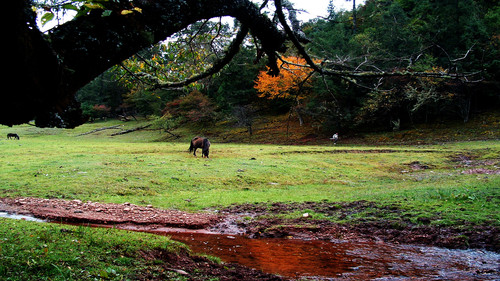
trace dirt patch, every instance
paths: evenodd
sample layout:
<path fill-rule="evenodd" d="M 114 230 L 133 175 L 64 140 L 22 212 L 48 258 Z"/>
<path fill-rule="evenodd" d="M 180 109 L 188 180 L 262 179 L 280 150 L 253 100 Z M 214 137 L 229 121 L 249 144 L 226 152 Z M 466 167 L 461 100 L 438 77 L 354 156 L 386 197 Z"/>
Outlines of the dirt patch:
<path fill-rule="evenodd" d="M 500 165 L 500 158 L 482 159 L 477 159 L 479 158 L 478 154 L 466 153 L 459 153 L 449 156 L 450 161 L 455 164 L 455 168 L 473 167 L 488 166 L 492 166 L 496 168 Z"/>
<path fill-rule="evenodd" d="M 0 210 L 23 214 L 30 214 L 36 217 L 51 221 L 76 222 L 80 222 L 102 224 L 125 224 L 129 223 L 139 225 L 151 225 L 171 227 L 179 227 L 193 229 L 203 229 L 217 222 L 221 217 L 214 214 L 204 213 L 189 213 L 176 210 L 166 210 L 154 208 L 151 206 L 138 206 L 130 203 L 118 204 L 107 203 L 107 204 L 88 201 L 73 200 L 30 198 L 0 198 Z"/>
<path fill-rule="evenodd" d="M 485 174 L 489 175 L 496 174 L 500 174 L 500 168 L 498 169 L 492 169 L 478 168 L 474 168 L 476 169 L 471 169 L 462 171 L 463 174 Z"/>
<path fill-rule="evenodd" d="M 430 169 L 431 169 L 432 165 L 425 164 L 418 161 L 414 161 L 406 165 L 412 170 L 415 171 Z"/>
<path fill-rule="evenodd" d="M 453 163 L 455 168 L 462 169 L 462 174 L 482 174 L 489 175 L 500 174 L 500 158 L 482 159 L 476 159 L 480 156 L 470 153 L 458 153 L 449 157 L 450 161 Z"/>

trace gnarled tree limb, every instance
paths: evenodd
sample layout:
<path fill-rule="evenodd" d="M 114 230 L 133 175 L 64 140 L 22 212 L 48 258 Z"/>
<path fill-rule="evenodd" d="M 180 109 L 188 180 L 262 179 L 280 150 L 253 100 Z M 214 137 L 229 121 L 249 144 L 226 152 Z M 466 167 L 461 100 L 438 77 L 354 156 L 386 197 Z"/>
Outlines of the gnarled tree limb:
<path fill-rule="evenodd" d="M 0 123 L 7 125 L 25 123 L 34 119 L 37 126 L 55 126 L 74 127 L 84 122 L 79 105 L 74 98 L 75 92 L 110 67 L 119 63 L 139 51 L 167 38 L 191 24 L 201 20 L 224 16 L 231 16 L 247 27 L 255 37 L 259 39 L 264 50 L 273 59 L 275 51 L 284 51 L 284 36 L 266 15 L 261 14 L 258 7 L 249 0 L 162 0 L 102 1 L 108 13 L 100 9 L 92 10 L 89 14 L 74 19 L 51 30 L 46 36 L 38 30 L 35 13 L 31 10 L 31 0 L 7 1 L 5 8 L 13 15 L 12 25 L 4 38 L 7 43 L 7 53 L 14 58 L 23 58 L 8 61 L 6 67 L 10 72 L 4 77 L 4 85 L 17 81 L 15 94 L 4 93 L 0 106 Z M 132 7 L 141 8 L 129 13 L 121 12 Z M 270 66 L 277 69 L 275 63 Z"/>

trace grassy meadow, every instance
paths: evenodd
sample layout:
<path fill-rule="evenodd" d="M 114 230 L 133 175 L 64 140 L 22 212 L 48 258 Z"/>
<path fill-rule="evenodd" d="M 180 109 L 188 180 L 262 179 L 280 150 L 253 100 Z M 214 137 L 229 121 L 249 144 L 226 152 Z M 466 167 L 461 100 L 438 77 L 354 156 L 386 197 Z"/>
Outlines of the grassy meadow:
<path fill-rule="evenodd" d="M 141 205 L 152 205 L 159 208 L 172 208 L 196 212 L 241 203 L 263 202 L 314 201 L 348 202 L 362 200 L 377 202 L 380 206 L 397 204 L 416 225 L 422 217 L 433 218 L 430 224 L 459 226 L 467 223 L 499 225 L 500 175 L 482 172 L 497 171 L 500 163 L 500 142 L 496 139 L 490 140 L 449 142 L 430 145 L 394 145 L 356 144 L 288 145 L 223 143 L 215 136 L 211 138 L 210 160 L 188 154 L 189 138 L 197 133 L 182 131 L 183 137 L 175 142 L 164 141 L 165 135 L 155 131 L 144 130 L 117 136 L 110 136 L 121 129 L 111 129 L 85 135 L 78 135 L 98 128 L 123 124 L 122 130 L 144 125 L 146 121 L 130 122 L 109 121 L 83 125 L 73 130 L 36 128 L 31 126 L 0 127 L 0 197 L 18 197 L 23 196 L 88 200 L 106 203 L 131 203 Z M 97 280 L 132 280 L 143 276 L 185 281 L 186 276 L 160 266 L 164 262 L 148 254 L 162 252 L 178 254 L 185 248 L 167 238 L 112 229 L 96 229 L 0 219 L 0 276 L 6 280 Z M 344 218 L 340 222 L 353 222 L 361 216 L 373 216 L 369 211 Z M 7 133 L 17 133 L 21 140 L 6 140 Z M 336 220 L 317 213 L 313 217 Z M 388 138 L 388 134 L 369 138 Z M 392 219 L 381 216 L 373 219 Z M 200 280 L 211 278 L 202 276 Z"/>
<path fill-rule="evenodd" d="M 187 152 L 189 136 L 176 142 L 157 141 L 163 136 L 156 131 L 139 131 L 119 136 L 109 136 L 120 130 L 114 129 L 81 136 L 77 135 L 97 128 L 119 124 L 119 120 L 85 125 L 73 130 L 36 128 L 31 126 L 0 127 L 0 135 L 5 137 L 8 132 L 17 132 L 21 137 L 21 141 L 0 139 L 0 197 L 30 196 L 34 197 L 74 199 L 119 203 L 128 202 L 140 205 L 195 211 L 238 203 L 270 201 L 345 201 L 366 200 L 386 204 L 396 203 L 414 213 L 441 212 L 447 219 L 437 223 L 451 223 L 462 220 L 481 221 L 498 221 L 500 175 L 468 173 L 470 169 L 487 169 L 497 165 L 500 158 L 500 144 L 497 140 L 445 143 L 433 145 L 388 145 L 380 146 L 339 144 L 313 145 L 278 145 L 219 143 L 212 137 L 211 158 L 194 157 Z M 126 127 L 139 126 L 141 122 L 126 122 Z"/>
<path fill-rule="evenodd" d="M 151 257 L 145 258 L 143 253 L 156 252 L 179 252 L 186 251 L 186 247 L 180 243 L 170 240 L 166 237 L 150 234 L 119 231 L 112 229 L 103 229 L 31 222 L 0 218 L 0 236 L 2 240 L 0 244 L 0 280 L 133 280 L 139 276 L 144 276 L 148 279 L 156 278 L 155 274 L 166 280 L 183 280 L 182 275 L 171 272 L 165 272 L 160 265 L 164 263 Z"/>

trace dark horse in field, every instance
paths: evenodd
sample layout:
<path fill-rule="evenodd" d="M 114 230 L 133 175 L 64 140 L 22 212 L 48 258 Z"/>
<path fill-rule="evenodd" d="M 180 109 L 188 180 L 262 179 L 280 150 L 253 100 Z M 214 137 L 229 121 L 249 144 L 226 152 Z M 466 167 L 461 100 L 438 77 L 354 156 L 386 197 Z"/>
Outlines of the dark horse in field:
<path fill-rule="evenodd" d="M 19 140 L 20 138 L 17 134 L 13 133 L 8 133 L 7 136 L 8 139 L 13 139 L 11 138 Z"/>
<path fill-rule="evenodd" d="M 198 148 L 202 148 L 202 157 L 210 158 L 209 157 L 209 153 L 210 143 L 208 139 L 209 138 L 198 137 L 194 137 L 191 141 L 189 149 L 189 152 L 193 152 L 194 151 L 193 155 L 196 156 L 196 151 Z"/>

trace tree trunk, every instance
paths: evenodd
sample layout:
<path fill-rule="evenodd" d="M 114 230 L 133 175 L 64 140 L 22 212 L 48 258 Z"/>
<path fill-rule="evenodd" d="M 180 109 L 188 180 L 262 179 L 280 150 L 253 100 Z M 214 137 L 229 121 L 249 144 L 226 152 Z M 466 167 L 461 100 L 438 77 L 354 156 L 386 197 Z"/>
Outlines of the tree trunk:
<path fill-rule="evenodd" d="M 296 113 L 298 117 L 299 121 L 299 125 L 302 126 L 303 126 L 304 122 L 304 121 L 301 114 L 300 113 L 299 108 L 298 110 L 298 106 L 294 106 L 296 107 L 293 107 L 293 109 Z"/>
<path fill-rule="evenodd" d="M 356 2 L 355 0 L 351 0 L 353 1 L 353 7 L 352 11 L 353 15 L 353 34 L 355 35 L 357 32 L 357 25 L 356 8 Z"/>
<path fill-rule="evenodd" d="M 3 77 L 5 86 L 16 82 L 15 93 L 4 92 L 0 105 L 0 123 L 7 125 L 24 123 L 34 119 L 37 126 L 49 126 L 74 127 L 84 122 L 78 104 L 74 98 L 75 92 L 110 67 L 126 59 L 142 49 L 159 42 L 197 21 L 222 16 L 232 16 L 251 29 L 252 34 L 260 40 L 264 50 L 274 58 L 274 51 L 283 51 L 285 37 L 267 17 L 261 14 L 255 4 L 247 0 L 166 0 L 160 1 L 138 0 L 117 2 L 113 1 L 101 2 L 110 13 L 105 15 L 103 9 L 96 9 L 85 15 L 57 27 L 45 35 L 38 30 L 35 13 L 31 9 L 31 2 L 27 0 L 6 1 L 6 9 L 14 15 L 13 23 L 4 39 L 8 46 L 8 51 L 12 61 L 8 61 L 6 69 L 11 71 Z M 122 14 L 122 10 L 132 10 L 127 14 Z M 140 12 L 131 8 L 140 8 Z"/>

